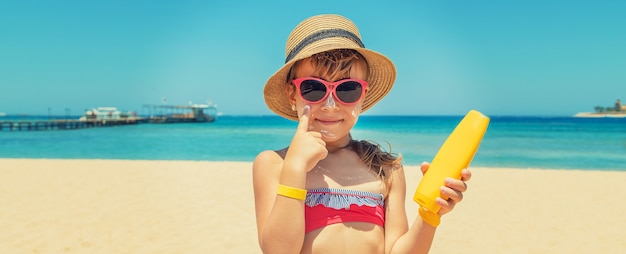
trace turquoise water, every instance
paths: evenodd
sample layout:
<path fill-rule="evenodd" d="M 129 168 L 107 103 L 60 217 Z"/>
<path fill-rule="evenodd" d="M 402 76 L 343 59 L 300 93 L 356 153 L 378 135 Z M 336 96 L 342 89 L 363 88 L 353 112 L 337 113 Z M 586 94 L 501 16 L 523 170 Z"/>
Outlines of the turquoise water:
<path fill-rule="evenodd" d="M 0 158 L 32 158 L 168 160 L 252 161 L 258 152 L 268 149 L 279 149 L 288 145 L 297 123 L 274 116 L 221 116 L 215 123 L 191 124 L 146 124 L 72 130 L 32 131 L 0 131 Z M 533 117 L 504 117 L 492 116 L 489 128 L 471 166 L 605 170 L 615 170 L 626 171 L 626 119 L 611 118 Z M 354 138 L 374 141 L 385 147 L 391 143 L 391 152 L 404 154 L 404 164 L 415 165 L 431 159 L 463 116 L 362 116 L 353 131 Z M 0 118 L 5 120 L 11 117 Z"/>

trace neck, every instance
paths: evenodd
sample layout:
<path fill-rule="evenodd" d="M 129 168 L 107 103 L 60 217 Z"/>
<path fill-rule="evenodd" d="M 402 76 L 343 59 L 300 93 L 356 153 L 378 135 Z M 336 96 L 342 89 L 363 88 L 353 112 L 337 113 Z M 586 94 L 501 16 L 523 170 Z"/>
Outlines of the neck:
<path fill-rule="evenodd" d="M 338 151 L 351 145 L 352 139 L 349 135 L 348 137 L 343 139 L 332 142 L 327 143 L 326 147 L 327 147 L 328 152 L 331 153 Z"/>

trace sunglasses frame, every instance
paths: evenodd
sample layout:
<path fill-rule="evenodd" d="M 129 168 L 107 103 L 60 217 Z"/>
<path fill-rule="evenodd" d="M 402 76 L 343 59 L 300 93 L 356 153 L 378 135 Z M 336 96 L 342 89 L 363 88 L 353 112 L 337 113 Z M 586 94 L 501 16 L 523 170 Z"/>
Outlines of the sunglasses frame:
<path fill-rule="evenodd" d="M 341 103 L 345 105 L 353 105 L 362 100 L 368 87 L 367 81 L 358 79 L 344 79 L 333 82 L 330 82 L 319 78 L 313 77 L 302 77 L 291 80 L 295 86 L 298 94 L 302 100 L 314 104 L 319 103 L 327 99 L 330 94 L 333 94 L 335 99 Z M 300 88 L 302 83 L 308 80 L 312 80 L 317 81 L 323 84 L 326 88 L 326 93 L 322 99 L 315 101 L 311 101 L 307 99 L 303 96 Z M 345 102 L 340 98 L 337 95 L 336 91 L 337 87 L 347 82 L 356 82 L 361 85 L 361 92 L 357 100 L 353 102 Z"/>

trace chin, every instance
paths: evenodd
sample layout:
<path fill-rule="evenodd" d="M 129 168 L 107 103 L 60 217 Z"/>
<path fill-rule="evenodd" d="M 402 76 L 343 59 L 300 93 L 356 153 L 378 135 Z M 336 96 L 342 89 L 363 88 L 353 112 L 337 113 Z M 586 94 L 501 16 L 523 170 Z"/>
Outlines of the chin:
<path fill-rule="evenodd" d="M 348 134 L 350 133 L 336 133 L 338 132 L 320 130 L 320 132 L 322 135 L 322 140 L 326 142 L 326 143 L 330 143 L 342 140 L 348 138 Z"/>

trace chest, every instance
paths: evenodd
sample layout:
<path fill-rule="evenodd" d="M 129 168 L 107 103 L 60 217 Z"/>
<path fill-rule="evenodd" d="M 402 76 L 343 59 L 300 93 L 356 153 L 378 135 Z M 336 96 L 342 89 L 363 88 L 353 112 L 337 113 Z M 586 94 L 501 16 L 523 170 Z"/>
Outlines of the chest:
<path fill-rule="evenodd" d="M 356 190 L 367 191 L 375 193 L 384 193 L 384 186 L 380 177 L 372 170 L 368 166 L 361 162 L 359 158 L 355 156 L 329 156 L 324 160 L 320 161 L 307 175 L 306 185 L 307 189 L 326 188 L 351 189 Z"/>

